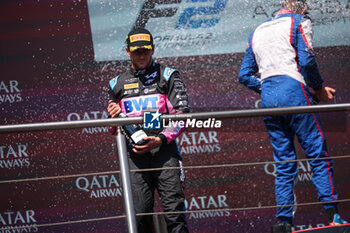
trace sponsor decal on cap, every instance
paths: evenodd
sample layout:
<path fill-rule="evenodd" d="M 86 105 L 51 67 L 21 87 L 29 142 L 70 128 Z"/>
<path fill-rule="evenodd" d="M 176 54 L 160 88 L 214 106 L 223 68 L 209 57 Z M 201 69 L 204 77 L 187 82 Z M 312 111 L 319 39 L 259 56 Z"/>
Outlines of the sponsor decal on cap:
<path fill-rule="evenodd" d="M 132 43 L 138 41 L 147 41 L 151 42 L 151 38 L 150 35 L 146 34 L 137 34 L 130 36 L 130 42 Z"/>

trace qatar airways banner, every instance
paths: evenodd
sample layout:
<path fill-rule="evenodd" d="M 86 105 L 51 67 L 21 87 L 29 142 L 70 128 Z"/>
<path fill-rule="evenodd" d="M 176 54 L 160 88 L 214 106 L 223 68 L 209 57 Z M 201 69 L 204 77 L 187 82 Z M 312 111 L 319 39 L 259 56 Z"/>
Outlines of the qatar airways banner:
<path fill-rule="evenodd" d="M 243 52 L 246 47 L 248 37 L 259 24 L 274 16 L 281 7 L 281 0 L 266 1 L 258 0 L 173 0 L 163 1 L 141 0 L 106 0 L 102 1 L 88 0 L 88 4 L 95 57 L 96 61 L 123 60 L 129 59 L 125 53 L 125 37 L 133 27 L 145 27 L 152 32 L 156 46 L 155 58 L 170 57 L 233 53 Z M 314 40 L 314 47 L 337 46 L 350 44 L 350 20 L 350 0 L 345 0 L 311 0 L 310 16 L 313 20 L 315 33 Z"/>

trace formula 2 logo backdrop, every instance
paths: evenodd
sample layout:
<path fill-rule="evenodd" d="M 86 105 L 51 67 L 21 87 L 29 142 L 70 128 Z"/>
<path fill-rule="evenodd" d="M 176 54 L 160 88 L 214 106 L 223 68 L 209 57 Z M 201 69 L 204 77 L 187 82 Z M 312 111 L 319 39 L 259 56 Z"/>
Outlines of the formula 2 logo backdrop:
<path fill-rule="evenodd" d="M 164 57 L 194 56 L 199 55 L 219 54 L 244 52 L 249 34 L 253 31 L 256 26 L 275 15 L 281 6 L 280 0 L 274 0 L 267 3 L 253 0 L 167 0 L 163 1 L 147 0 L 137 0 L 133 1 L 125 0 L 116 1 L 112 0 L 100 1 L 88 0 L 89 12 L 95 57 L 96 61 L 128 60 L 125 50 L 125 37 L 133 27 L 145 27 L 152 32 L 156 46 L 155 57 L 159 58 Z M 315 30 L 314 47 L 342 45 L 350 45 L 350 32 L 342 29 L 350 26 L 350 5 L 349 0 L 323 0 L 315 2 L 310 10 L 310 16 L 314 20 Z"/>

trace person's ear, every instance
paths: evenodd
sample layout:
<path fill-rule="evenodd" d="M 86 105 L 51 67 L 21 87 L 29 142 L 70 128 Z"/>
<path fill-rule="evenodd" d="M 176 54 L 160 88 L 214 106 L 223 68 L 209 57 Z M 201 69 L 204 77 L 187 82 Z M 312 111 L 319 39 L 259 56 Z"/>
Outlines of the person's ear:
<path fill-rule="evenodd" d="M 130 53 L 131 53 L 128 47 L 125 48 L 128 58 L 129 56 L 130 58 Z"/>

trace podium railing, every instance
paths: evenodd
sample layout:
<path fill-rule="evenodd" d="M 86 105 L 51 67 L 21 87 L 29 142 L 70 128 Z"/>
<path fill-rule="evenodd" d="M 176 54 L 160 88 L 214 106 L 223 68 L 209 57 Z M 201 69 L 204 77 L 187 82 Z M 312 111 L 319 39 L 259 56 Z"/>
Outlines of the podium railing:
<path fill-rule="evenodd" d="M 120 171 L 122 180 L 123 188 L 124 202 L 126 211 L 127 225 L 129 233 L 137 233 L 136 223 L 131 188 L 128 163 L 127 160 L 127 149 L 125 136 L 121 132 L 120 126 L 135 123 L 142 123 L 144 117 L 129 117 L 127 118 L 121 118 L 74 121 L 68 121 L 37 123 L 10 125 L 6 125 L 0 126 L 0 134 L 9 133 L 35 131 L 60 130 L 90 127 L 113 126 L 117 126 L 118 128 L 116 138 L 118 149 L 118 153 L 120 165 Z M 171 115 L 162 115 L 161 120 L 169 121 L 170 119 L 176 121 L 190 119 L 202 119 L 200 120 L 211 118 L 219 119 L 240 118 L 260 117 L 265 116 L 306 113 L 325 112 L 350 111 L 350 103 L 346 103 L 342 104 L 322 105 L 276 108 L 250 109 L 246 110 L 221 111 L 213 112 L 194 113 Z"/>

